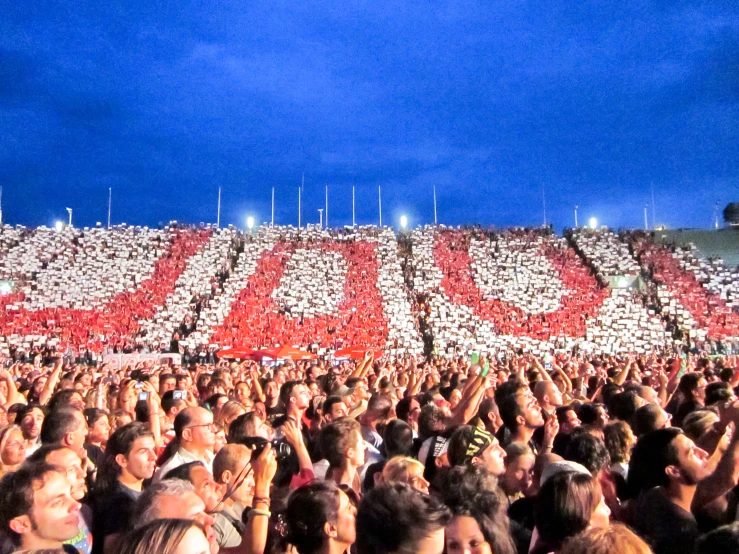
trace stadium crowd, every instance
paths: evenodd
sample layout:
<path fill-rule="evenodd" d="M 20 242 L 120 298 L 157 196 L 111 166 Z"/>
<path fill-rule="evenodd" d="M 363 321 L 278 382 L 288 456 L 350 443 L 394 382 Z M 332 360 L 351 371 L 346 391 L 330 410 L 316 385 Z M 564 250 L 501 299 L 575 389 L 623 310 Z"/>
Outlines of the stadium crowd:
<path fill-rule="evenodd" d="M 723 266 L 699 261 L 641 235 L 578 230 L 558 238 L 546 230 L 418 229 L 397 238 L 389 229 L 266 228 L 254 233 L 173 225 L 160 229 L 132 228 L 51 231 L 4 227 L 0 231 L 0 276 L 18 283 L 0 299 L 0 521 L 0 553 L 41 551 L 85 554 L 354 553 L 360 554 L 739 553 L 739 363 L 725 348 L 738 334 L 731 295 L 715 284 L 729 282 Z"/>

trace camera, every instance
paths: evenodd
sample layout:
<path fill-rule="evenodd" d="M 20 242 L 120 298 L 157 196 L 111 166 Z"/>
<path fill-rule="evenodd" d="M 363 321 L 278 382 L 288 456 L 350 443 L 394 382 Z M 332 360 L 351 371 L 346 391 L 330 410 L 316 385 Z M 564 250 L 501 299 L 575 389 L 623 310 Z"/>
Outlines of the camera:
<path fill-rule="evenodd" d="M 251 460 L 255 460 L 263 452 L 268 443 L 271 444 L 272 448 L 276 456 L 279 465 L 288 459 L 292 453 L 292 448 L 284 439 L 274 439 L 270 441 L 261 437 L 244 437 L 240 442 L 252 450 Z"/>
<path fill-rule="evenodd" d="M 186 391 L 182 390 L 173 390 L 173 400 L 183 399 L 187 399 L 187 395 Z"/>

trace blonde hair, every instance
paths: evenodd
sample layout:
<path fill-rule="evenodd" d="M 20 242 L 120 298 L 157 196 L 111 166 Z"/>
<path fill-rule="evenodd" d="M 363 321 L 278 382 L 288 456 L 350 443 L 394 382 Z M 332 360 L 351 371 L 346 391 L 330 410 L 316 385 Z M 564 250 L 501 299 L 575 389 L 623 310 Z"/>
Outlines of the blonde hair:
<path fill-rule="evenodd" d="M 240 401 L 230 400 L 223 405 L 218 411 L 218 417 L 216 418 L 215 423 L 221 426 L 224 430 L 228 431 L 231 422 L 247 411 L 245 407 Z"/>
<path fill-rule="evenodd" d="M 417 460 L 409 457 L 399 456 L 393 458 L 387 462 L 382 472 L 382 480 L 383 484 L 400 483 L 404 483 L 411 484 L 411 479 L 416 476 L 411 474 L 411 469 L 419 469 L 422 475 L 425 467 Z"/>
<path fill-rule="evenodd" d="M 22 429 L 17 424 L 12 424 L 0 429 L 0 477 L 4 475 L 10 471 L 15 466 L 6 466 L 2 460 L 2 454 L 5 449 L 7 443 L 9 439 L 10 435 L 13 431 L 17 431 L 22 434 Z"/>
<path fill-rule="evenodd" d="M 567 540 L 559 551 L 559 554 L 653 554 L 651 549 L 645 542 L 626 526 L 618 523 L 612 523 L 608 528 L 591 528 Z"/>

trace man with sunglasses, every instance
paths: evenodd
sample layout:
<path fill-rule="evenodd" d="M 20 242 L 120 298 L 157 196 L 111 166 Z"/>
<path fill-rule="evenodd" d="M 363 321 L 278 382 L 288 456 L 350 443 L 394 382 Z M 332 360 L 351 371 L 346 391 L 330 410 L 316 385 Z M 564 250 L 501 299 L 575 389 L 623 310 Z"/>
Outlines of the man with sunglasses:
<path fill-rule="evenodd" d="M 154 480 L 157 481 L 173 469 L 186 463 L 197 461 L 202 462 L 208 470 L 212 472 L 213 450 L 215 443 L 215 427 L 212 413 L 202 407 L 189 407 L 180 411 L 177 415 L 174 422 L 175 439 L 177 448 L 175 452 L 161 467 Z"/>

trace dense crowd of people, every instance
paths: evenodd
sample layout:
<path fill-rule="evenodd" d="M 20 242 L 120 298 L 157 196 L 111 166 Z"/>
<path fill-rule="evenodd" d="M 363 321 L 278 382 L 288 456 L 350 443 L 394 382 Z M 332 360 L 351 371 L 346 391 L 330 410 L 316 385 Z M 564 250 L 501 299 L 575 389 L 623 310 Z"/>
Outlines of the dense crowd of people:
<path fill-rule="evenodd" d="M 548 229 L 511 229 L 503 231 L 432 226 L 397 235 L 389 228 L 363 227 L 330 230 L 313 227 L 266 226 L 248 234 L 231 228 L 181 226 L 173 223 L 160 229 L 124 226 L 102 229 L 0 227 L 0 330 L 0 353 L 22 361 L 37 346 L 63 351 L 73 358 L 97 359 L 107 352 L 178 352 L 188 361 L 212 362 L 219 346 L 266 347 L 289 343 L 322 355 L 355 344 L 373 345 L 392 356 L 438 353 L 452 355 L 483 348 L 524 347 L 541 355 L 553 348 L 568 350 L 576 346 L 590 353 L 642 352 L 685 345 L 713 353 L 734 354 L 739 333 L 738 274 L 717 259 L 701 259 L 694 248 L 657 244 L 647 233 L 575 229 L 558 238 Z"/>
<path fill-rule="evenodd" d="M 268 364 L 222 360 L 215 364 L 161 365 L 151 360 L 117 369 L 104 364 L 69 364 L 59 356 L 10 365 L 0 373 L 0 527 L 3 552 L 134 553 L 284 553 L 355 552 L 362 554 L 469 552 L 516 554 L 603 552 L 676 553 L 739 552 L 739 433 L 735 432 L 739 419 L 737 358 L 655 354 L 632 356 L 565 354 L 542 356 L 509 351 L 502 357 L 479 353 L 466 357 L 406 356 L 393 361 L 368 349 L 363 358 L 333 364 L 320 360 Z"/>
<path fill-rule="evenodd" d="M 732 273 L 715 261 L 699 261 L 691 250 L 656 245 L 646 234 L 577 230 L 558 238 L 547 230 L 419 229 L 397 236 L 389 229 L 264 228 L 254 233 L 173 225 L 161 228 L 31 230 L 5 226 L 0 229 L 0 277 L 15 283 L 0 302 L 0 552 L 66 552 L 72 554 L 457 553 L 534 554 L 739 552 L 739 364 L 731 351 L 736 327 Z M 249 348 L 280 345 L 261 352 Z"/>

